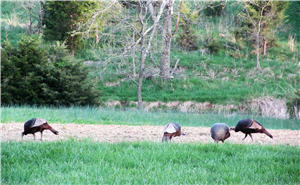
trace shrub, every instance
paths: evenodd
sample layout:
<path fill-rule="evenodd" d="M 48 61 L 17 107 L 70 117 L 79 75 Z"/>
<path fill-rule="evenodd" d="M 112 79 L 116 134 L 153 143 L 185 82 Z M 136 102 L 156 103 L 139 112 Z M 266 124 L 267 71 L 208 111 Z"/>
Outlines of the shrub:
<path fill-rule="evenodd" d="M 204 38 L 203 44 L 205 48 L 207 48 L 209 52 L 214 54 L 219 52 L 223 47 L 223 43 L 221 42 L 221 38 L 218 37 L 212 34 L 211 35 L 207 35 L 206 38 Z"/>
<path fill-rule="evenodd" d="M 41 105 L 78 105 L 97 104 L 98 93 L 96 92 L 94 83 L 88 79 L 88 70 L 72 57 L 71 58 L 63 45 L 54 45 L 46 47 L 40 44 L 40 40 L 30 37 L 23 37 L 19 42 L 17 47 L 13 48 L 10 43 L 6 41 L 1 52 L 2 66 L 1 64 L 2 103 L 5 104 L 18 104 Z"/>

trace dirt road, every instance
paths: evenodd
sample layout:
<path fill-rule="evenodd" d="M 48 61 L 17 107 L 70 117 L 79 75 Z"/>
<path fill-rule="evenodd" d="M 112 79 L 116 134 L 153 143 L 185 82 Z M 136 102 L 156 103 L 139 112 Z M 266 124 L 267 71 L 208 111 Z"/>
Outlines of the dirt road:
<path fill-rule="evenodd" d="M 113 125 L 101 125 L 79 124 L 51 124 L 52 127 L 59 131 L 59 136 L 53 134 L 49 131 L 44 131 L 43 137 L 44 141 L 54 141 L 72 138 L 79 139 L 90 138 L 95 141 L 104 142 L 111 142 L 109 143 L 119 142 L 148 141 L 161 142 L 163 126 L 135 126 Z M 239 144 L 256 144 L 287 145 L 300 146 L 300 130 L 278 130 L 268 129 L 274 138 L 272 139 L 263 134 L 253 134 L 253 142 L 249 136 L 244 140 L 242 140 L 245 135 L 240 132 L 236 133 L 232 130 L 231 137 L 224 142 Z M 183 127 L 182 131 L 188 135 L 173 138 L 171 142 L 186 143 L 214 143 L 210 135 L 210 127 Z M 21 141 L 21 134 L 23 130 L 23 123 L 9 123 L 5 124 L 1 124 L 1 128 L 2 132 L 1 137 L 1 141 Z M 27 141 L 33 140 L 32 134 L 24 136 L 24 140 Z M 40 138 L 40 134 L 36 133 L 37 142 Z"/>

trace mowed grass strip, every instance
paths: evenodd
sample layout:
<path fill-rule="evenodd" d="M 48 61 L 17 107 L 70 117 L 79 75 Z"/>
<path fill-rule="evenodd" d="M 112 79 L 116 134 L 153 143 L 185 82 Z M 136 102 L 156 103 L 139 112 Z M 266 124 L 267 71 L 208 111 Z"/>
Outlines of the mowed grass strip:
<path fill-rule="evenodd" d="M 2 142 L 2 175 L 1 179 L 3 184 L 300 184 L 300 147 L 282 146 L 239 145 L 223 144 L 206 144 L 144 143 L 120 143 L 116 144 L 102 143 L 97 143 L 86 140 L 77 141 L 74 140 L 51 142 Z"/>
<path fill-rule="evenodd" d="M 267 129 L 289 129 L 300 130 L 300 119 L 280 119 L 267 117 L 263 117 L 258 115 L 238 114 L 234 113 L 187 113 L 172 111 L 155 111 L 151 112 L 141 111 L 135 109 L 121 110 L 107 108 L 91 107 L 45 107 L 23 106 L 9 106 L 7 107 L 1 107 L 1 123 L 18 122 L 24 122 L 35 117 L 47 119 L 51 125 L 51 123 L 56 123 L 101 124 L 135 125 L 164 125 L 169 122 L 176 122 L 184 126 L 210 126 L 214 123 L 224 122 L 231 126 L 235 125 L 239 120 L 249 118 L 257 120 Z"/>

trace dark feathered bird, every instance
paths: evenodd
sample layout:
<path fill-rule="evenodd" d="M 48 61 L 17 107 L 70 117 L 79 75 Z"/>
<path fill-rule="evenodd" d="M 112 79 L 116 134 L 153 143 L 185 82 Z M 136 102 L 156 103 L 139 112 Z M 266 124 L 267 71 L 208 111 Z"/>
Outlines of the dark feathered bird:
<path fill-rule="evenodd" d="M 182 133 L 181 132 L 181 126 L 179 124 L 175 123 L 169 123 L 164 127 L 163 132 L 162 142 L 169 141 L 173 138 L 172 137 L 180 136 L 181 135 L 186 135 Z"/>
<path fill-rule="evenodd" d="M 42 137 L 43 131 L 48 129 L 49 130 L 55 134 L 58 135 L 58 131 L 54 130 L 48 123 L 47 120 L 38 118 L 34 118 L 32 119 L 27 121 L 24 125 L 24 132 L 22 132 L 22 138 L 23 140 L 23 136 L 29 134 L 33 134 L 35 141 L 35 133 L 37 132 L 41 132 L 41 139 L 42 141 Z"/>
<path fill-rule="evenodd" d="M 273 138 L 273 136 L 258 122 L 254 120 L 250 119 L 244 119 L 246 120 L 241 120 L 237 123 L 236 127 L 232 127 L 231 130 L 235 130 L 235 132 L 239 132 L 240 131 L 244 133 L 245 133 L 245 137 L 242 139 L 244 139 L 249 135 L 253 141 L 252 135 L 250 134 L 255 133 L 263 133 L 270 137 L 271 138 Z"/>
<path fill-rule="evenodd" d="M 210 133 L 211 131 L 211 136 L 215 141 L 216 142 L 222 141 L 224 143 L 225 140 L 230 137 L 230 133 L 228 125 L 224 123 L 215 123 L 211 128 Z"/>

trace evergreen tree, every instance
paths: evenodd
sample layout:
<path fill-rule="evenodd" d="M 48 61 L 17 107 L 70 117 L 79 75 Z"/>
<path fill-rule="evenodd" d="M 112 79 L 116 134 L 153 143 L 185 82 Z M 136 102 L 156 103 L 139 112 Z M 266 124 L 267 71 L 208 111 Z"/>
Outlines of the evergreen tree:
<path fill-rule="evenodd" d="M 71 57 L 63 46 L 51 46 L 47 49 L 42 47 L 39 40 L 29 37 L 23 37 L 19 42 L 17 48 L 12 48 L 8 42 L 6 42 L 1 50 L 1 55 L 2 63 L 1 67 L 2 101 L 3 104 L 18 104 L 41 105 L 78 105 L 97 104 L 97 100 L 98 94 L 95 88 L 95 84 L 88 79 L 88 71 L 81 63 L 77 62 Z"/>

